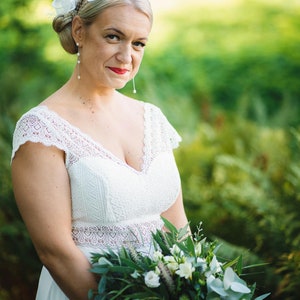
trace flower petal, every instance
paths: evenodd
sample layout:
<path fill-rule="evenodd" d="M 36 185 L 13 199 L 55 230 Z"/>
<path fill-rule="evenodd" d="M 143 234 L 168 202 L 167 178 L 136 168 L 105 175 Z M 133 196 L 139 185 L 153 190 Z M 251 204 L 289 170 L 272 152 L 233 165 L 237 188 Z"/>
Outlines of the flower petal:
<path fill-rule="evenodd" d="M 238 282 L 233 282 L 231 285 L 231 289 L 236 292 L 246 294 L 251 292 L 251 290 L 246 286 Z"/>
<path fill-rule="evenodd" d="M 223 287 L 223 285 L 222 281 L 218 278 L 217 278 L 215 279 L 214 279 L 208 283 L 209 290 L 213 291 L 220 295 L 221 296 L 225 296 L 223 297 L 227 296 L 227 294 Z"/>
<path fill-rule="evenodd" d="M 159 286 L 160 284 L 159 279 L 160 279 L 158 275 L 153 271 L 150 271 L 145 274 L 145 283 L 148 287 L 153 288 L 155 288 Z"/>
<path fill-rule="evenodd" d="M 57 13 L 57 15 L 60 15 L 65 14 L 75 9 L 76 7 L 76 5 L 75 0 L 54 0 L 52 3 L 52 5 L 55 9 Z"/>
<path fill-rule="evenodd" d="M 221 263 L 217 260 L 216 256 L 214 255 L 212 260 L 210 264 L 210 267 L 211 271 L 213 274 L 218 273 L 222 271 L 221 267 Z"/>
<path fill-rule="evenodd" d="M 176 271 L 176 275 L 177 274 L 181 277 L 185 277 L 187 279 L 192 277 L 192 273 L 196 270 L 195 269 L 191 263 L 190 262 L 186 262 L 184 263 L 179 265 L 179 270 Z"/>
<path fill-rule="evenodd" d="M 229 268 L 226 268 L 224 275 L 224 280 L 223 278 L 224 286 L 225 290 L 229 289 L 231 285 L 235 278 L 235 274 L 232 268 L 231 267 L 227 267 Z"/>

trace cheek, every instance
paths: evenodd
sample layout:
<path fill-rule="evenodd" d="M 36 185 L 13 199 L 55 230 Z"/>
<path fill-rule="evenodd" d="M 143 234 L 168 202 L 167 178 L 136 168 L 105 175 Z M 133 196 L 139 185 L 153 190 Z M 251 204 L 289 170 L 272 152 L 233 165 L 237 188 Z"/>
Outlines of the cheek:
<path fill-rule="evenodd" d="M 89 50 L 89 55 L 90 55 L 92 59 L 96 59 L 100 61 L 103 61 L 108 59 L 113 56 L 113 55 L 116 51 L 114 45 L 110 45 L 102 41 L 95 41 L 90 45 Z M 96 63 L 96 62 L 97 61 L 93 62 Z"/>
<path fill-rule="evenodd" d="M 141 63 L 143 58 L 144 52 L 145 51 L 141 51 L 137 53 L 136 52 L 136 56 L 135 54 L 133 58 L 134 66 L 135 67 L 139 67 L 139 66 Z"/>

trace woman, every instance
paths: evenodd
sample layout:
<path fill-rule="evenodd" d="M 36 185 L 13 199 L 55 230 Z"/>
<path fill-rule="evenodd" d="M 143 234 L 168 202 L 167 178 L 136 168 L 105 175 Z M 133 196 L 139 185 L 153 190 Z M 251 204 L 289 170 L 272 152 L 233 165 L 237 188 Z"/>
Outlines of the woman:
<path fill-rule="evenodd" d="M 115 249 L 128 243 L 147 254 L 151 249 L 151 232 L 162 227 L 160 216 L 164 216 L 178 227 L 183 227 L 187 222 L 183 206 L 179 176 L 172 152 L 181 139 L 157 107 L 125 96 L 115 90 L 121 88 L 137 74 L 152 25 L 152 13 L 148 0 L 86 0 L 77 2 L 72 6 L 72 0 L 64 0 L 59 15 L 53 20 L 53 27 L 59 35 L 62 45 L 67 52 L 77 55 L 77 64 L 69 81 L 51 96 L 22 116 L 15 128 L 12 158 L 12 176 L 16 201 L 39 256 L 44 266 L 41 274 L 36 300 L 87 299 L 88 290 L 97 288 L 96 278 L 90 271 L 90 253 L 109 247 Z"/>

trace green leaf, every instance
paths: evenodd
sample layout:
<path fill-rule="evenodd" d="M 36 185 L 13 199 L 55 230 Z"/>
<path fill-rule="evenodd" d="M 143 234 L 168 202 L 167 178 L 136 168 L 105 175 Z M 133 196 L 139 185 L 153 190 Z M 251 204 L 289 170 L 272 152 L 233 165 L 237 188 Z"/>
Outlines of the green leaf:
<path fill-rule="evenodd" d="M 88 292 L 88 299 L 91 300 L 92 300 L 94 295 L 94 292 L 91 288 Z"/>
<path fill-rule="evenodd" d="M 178 234 L 178 230 L 177 229 L 171 222 L 166 219 L 162 217 L 161 217 L 164 223 L 164 225 L 166 228 L 167 229 L 173 234 L 177 235 Z"/>
<path fill-rule="evenodd" d="M 119 253 L 118 257 L 121 258 L 125 258 L 129 257 L 128 250 L 124 247 L 122 247 L 119 252 L 118 255 Z"/>
<path fill-rule="evenodd" d="M 106 276 L 102 276 L 98 285 L 98 292 L 99 294 L 103 294 L 105 292 L 106 288 L 107 278 Z"/>
<path fill-rule="evenodd" d="M 264 294 L 260 296 L 255 298 L 255 300 L 262 300 L 268 297 L 271 293 L 268 293 Z"/>
<path fill-rule="evenodd" d="M 130 273 L 134 272 L 135 269 L 131 267 L 123 266 L 110 266 L 109 269 L 109 271 L 113 272 L 117 272 L 121 273 L 132 274 Z"/>
<path fill-rule="evenodd" d="M 269 265 L 269 263 L 258 263 L 260 264 L 255 264 L 244 266 L 243 269 L 254 268 L 255 267 L 259 267 L 267 265 Z"/>
<path fill-rule="evenodd" d="M 95 265 L 97 266 L 93 266 L 90 271 L 93 273 L 102 275 L 103 274 L 107 274 L 109 270 L 109 268 L 107 267 L 100 266 L 102 267 Z"/>
<path fill-rule="evenodd" d="M 178 234 L 178 240 L 180 241 L 184 238 L 186 238 L 189 234 L 189 224 L 190 223 L 186 224 L 183 228 L 179 229 Z"/>
<path fill-rule="evenodd" d="M 157 243 L 164 255 L 169 254 L 170 254 L 170 249 L 169 241 L 168 241 L 166 233 L 160 232 L 162 231 L 157 231 L 155 234 L 154 232 L 152 236 L 154 240 Z"/>
<path fill-rule="evenodd" d="M 214 247 L 213 252 L 216 254 L 222 245 L 220 244 L 216 245 L 213 245 L 213 249 Z"/>
<path fill-rule="evenodd" d="M 120 299 L 120 296 L 127 290 L 132 287 L 134 287 L 134 284 L 129 284 L 127 285 L 123 288 L 117 291 L 113 291 L 113 292 L 115 295 L 108 299 L 114 300 L 116 300 Z M 111 294 L 113 293 L 108 293 Z"/>
<path fill-rule="evenodd" d="M 122 265 L 125 265 L 129 267 L 137 270 L 141 269 L 141 266 L 133 261 L 129 259 L 125 258 L 121 260 Z"/>
<path fill-rule="evenodd" d="M 236 270 L 239 276 L 242 272 L 243 264 L 243 262 L 242 256 L 241 254 L 238 258 L 238 261 L 236 265 Z"/>
<path fill-rule="evenodd" d="M 181 250 L 186 254 L 190 253 L 189 252 L 188 248 L 184 245 L 180 243 L 176 243 L 176 244 L 179 248 Z"/>
<path fill-rule="evenodd" d="M 157 300 L 161 299 L 161 296 L 157 295 L 156 293 L 142 292 L 136 292 L 138 293 L 134 293 L 129 296 L 131 297 L 126 299 L 150 299 L 154 300 L 157 299 Z"/>
<path fill-rule="evenodd" d="M 239 259 L 239 257 L 238 257 L 234 259 L 233 260 L 228 262 L 223 265 L 224 269 L 228 268 L 226 267 L 231 267 L 236 264 L 238 263 Z"/>
<path fill-rule="evenodd" d="M 189 236 L 186 241 L 186 245 L 189 252 L 191 254 L 194 256 L 196 256 L 195 253 L 195 246 L 193 241 L 191 237 Z"/>

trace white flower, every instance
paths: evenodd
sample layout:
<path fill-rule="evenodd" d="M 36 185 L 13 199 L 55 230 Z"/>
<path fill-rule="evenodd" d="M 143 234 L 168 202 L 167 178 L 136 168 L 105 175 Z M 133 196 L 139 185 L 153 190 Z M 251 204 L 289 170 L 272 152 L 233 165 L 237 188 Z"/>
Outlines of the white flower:
<path fill-rule="evenodd" d="M 171 254 L 175 256 L 182 256 L 183 254 L 183 253 L 179 247 L 175 244 L 170 249 Z"/>
<path fill-rule="evenodd" d="M 196 267 L 201 267 L 201 271 L 204 272 L 207 268 L 207 263 L 205 259 L 198 257 L 197 258 L 196 263 Z"/>
<path fill-rule="evenodd" d="M 167 263 L 167 267 L 170 271 L 173 275 L 177 269 L 178 271 L 179 265 L 177 262 L 169 262 L 171 263 Z"/>
<path fill-rule="evenodd" d="M 55 8 L 57 15 L 60 15 L 65 14 L 75 9 L 76 7 L 76 1 L 74 0 L 55 0 L 52 2 L 52 6 Z"/>
<path fill-rule="evenodd" d="M 164 261 L 168 262 L 172 262 L 176 261 L 174 256 L 170 255 L 166 255 L 165 257 L 164 255 Z"/>
<path fill-rule="evenodd" d="M 185 279 L 192 278 L 192 274 L 195 270 L 195 269 L 192 264 L 193 263 L 187 262 L 183 262 L 185 263 L 179 264 L 179 269 L 175 272 L 181 277 L 185 277 Z"/>
<path fill-rule="evenodd" d="M 162 253 L 159 251 L 155 251 L 153 254 L 153 260 L 156 262 L 161 261 L 163 257 Z"/>
<path fill-rule="evenodd" d="M 170 263 L 176 262 L 175 258 L 172 256 L 167 256 L 169 255 L 163 257 L 165 262 Z"/>
<path fill-rule="evenodd" d="M 174 273 L 177 269 L 178 271 L 179 266 L 177 262 L 172 262 L 174 263 L 169 263 L 168 262 L 167 267 L 171 272 L 172 273 Z"/>
<path fill-rule="evenodd" d="M 159 286 L 160 284 L 159 279 L 160 279 L 158 275 L 153 271 L 151 271 L 147 272 L 144 276 L 145 276 L 145 283 L 148 287 L 153 288 L 155 288 Z"/>
<path fill-rule="evenodd" d="M 163 259 L 171 273 L 173 273 L 177 270 L 179 265 L 178 264 L 174 257 L 172 256 L 164 256 Z"/>
<path fill-rule="evenodd" d="M 210 271 L 208 271 L 205 273 L 206 277 L 209 277 L 210 275 L 222 272 L 222 270 L 221 265 L 222 265 L 217 259 L 215 255 L 214 255 L 212 260 L 209 265 L 210 269 Z"/>
<path fill-rule="evenodd" d="M 196 256 L 200 256 L 202 251 L 202 246 L 200 242 L 198 242 L 195 246 L 195 252 Z"/>
<path fill-rule="evenodd" d="M 233 270 L 231 267 L 227 267 L 224 274 L 224 279 L 223 279 L 225 291 L 230 289 L 235 292 L 239 293 L 246 294 L 250 293 L 251 291 L 247 286 L 245 282 L 240 278 L 237 275 Z"/>
<path fill-rule="evenodd" d="M 236 275 L 236 273 L 231 269 L 233 268 L 227 267 L 224 274 L 223 283 L 219 278 L 215 278 L 212 274 L 207 279 L 208 294 L 209 293 L 214 292 L 218 294 L 226 299 L 236 300 L 240 299 L 242 295 L 250 293 L 251 291 L 246 285 L 246 283 Z"/>
<path fill-rule="evenodd" d="M 218 278 L 216 278 L 212 275 L 210 275 L 207 279 L 207 283 L 208 293 L 214 292 L 218 294 L 223 297 L 227 296 L 227 294 L 225 290 L 224 289 L 222 281 Z"/>
<path fill-rule="evenodd" d="M 61 15 L 66 14 L 70 12 L 76 8 L 76 3 L 77 5 L 78 0 L 53 0 L 52 5 L 55 8 L 57 15 Z M 95 1 L 93 0 L 86 0 L 89 2 Z"/>

